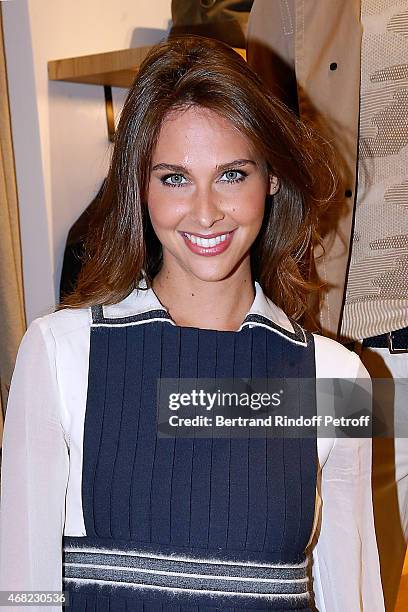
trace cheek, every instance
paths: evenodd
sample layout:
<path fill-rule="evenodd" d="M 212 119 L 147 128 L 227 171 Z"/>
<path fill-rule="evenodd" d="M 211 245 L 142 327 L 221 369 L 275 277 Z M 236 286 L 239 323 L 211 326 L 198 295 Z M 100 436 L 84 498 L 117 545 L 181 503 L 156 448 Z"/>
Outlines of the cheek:
<path fill-rule="evenodd" d="M 167 193 L 163 192 L 163 188 L 158 188 L 150 187 L 148 193 L 148 210 L 152 224 L 156 231 L 170 229 L 176 226 L 184 215 L 185 213 L 185 207 L 182 202 L 174 197 L 170 197 Z"/>
<path fill-rule="evenodd" d="M 241 197 L 232 200 L 231 205 L 233 213 L 232 214 L 244 225 L 260 225 L 262 222 L 265 210 L 265 203 L 266 195 L 263 189 L 259 189 L 259 187 L 255 186 L 253 188 L 246 190 L 245 194 L 241 194 Z"/>

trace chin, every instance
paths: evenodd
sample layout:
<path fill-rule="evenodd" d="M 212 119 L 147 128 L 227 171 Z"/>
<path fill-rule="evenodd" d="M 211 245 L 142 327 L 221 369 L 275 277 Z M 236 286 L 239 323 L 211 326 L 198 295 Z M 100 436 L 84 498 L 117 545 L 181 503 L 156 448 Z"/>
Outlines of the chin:
<path fill-rule="evenodd" d="M 200 261 L 200 265 L 186 266 L 186 262 L 183 262 L 182 266 L 187 273 L 204 282 L 215 282 L 224 280 L 232 275 L 239 267 L 242 262 L 242 260 L 230 262 L 230 263 L 225 262 L 224 263 L 212 261 Z"/>
<path fill-rule="evenodd" d="M 236 253 L 231 253 L 227 259 L 224 255 L 209 257 L 199 256 L 189 253 L 170 251 L 170 248 L 166 254 L 171 256 L 172 263 L 171 266 L 174 270 L 180 268 L 188 276 L 204 282 L 215 282 L 224 280 L 234 274 L 248 255 L 248 250 L 244 254 Z"/>
<path fill-rule="evenodd" d="M 228 269 L 229 270 L 196 270 L 188 269 L 187 272 L 192 276 L 201 281 L 206 282 L 214 282 L 221 281 L 230 276 L 232 271 Z"/>

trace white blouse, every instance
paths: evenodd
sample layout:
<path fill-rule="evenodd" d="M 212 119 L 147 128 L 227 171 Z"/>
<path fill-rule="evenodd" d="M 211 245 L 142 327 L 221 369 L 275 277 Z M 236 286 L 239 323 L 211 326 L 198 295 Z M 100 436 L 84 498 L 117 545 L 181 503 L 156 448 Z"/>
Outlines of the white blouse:
<path fill-rule="evenodd" d="M 86 536 L 82 510 L 81 487 L 83 430 L 86 405 L 91 316 L 90 309 L 66 309 L 35 320 L 29 327 L 21 343 L 13 376 L 4 426 L 0 514 L 0 590 L 20 590 L 62 591 L 62 536 Z M 319 612 L 382 612 L 384 608 L 371 498 L 371 439 L 318 438 L 319 468 L 314 527 L 311 543 L 313 554 L 313 590 Z M 370 379 L 368 374 L 357 355 L 330 339 L 315 334 L 316 378 Z M 104 307 L 104 317 L 123 317 L 163 307 L 151 288 L 144 292 L 134 291 L 119 304 Z M 276 327 L 272 332 L 285 335 L 285 331 L 293 332 L 293 327 L 284 313 L 264 295 L 260 285 L 255 283 L 256 295 L 249 313 L 260 314 L 272 321 Z M 61 606 L 30 606 L 31 610 L 61 611 Z M 11 606 L 6 609 L 20 611 L 21 607 Z"/>

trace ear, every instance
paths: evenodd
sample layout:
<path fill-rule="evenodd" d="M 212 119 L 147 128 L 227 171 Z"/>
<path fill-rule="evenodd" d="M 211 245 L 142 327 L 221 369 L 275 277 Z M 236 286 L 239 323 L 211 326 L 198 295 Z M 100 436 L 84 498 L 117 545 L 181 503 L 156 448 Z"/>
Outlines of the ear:
<path fill-rule="evenodd" d="M 279 189 L 279 181 L 277 177 L 269 174 L 268 179 L 268 195 L 275 195 Z"/>

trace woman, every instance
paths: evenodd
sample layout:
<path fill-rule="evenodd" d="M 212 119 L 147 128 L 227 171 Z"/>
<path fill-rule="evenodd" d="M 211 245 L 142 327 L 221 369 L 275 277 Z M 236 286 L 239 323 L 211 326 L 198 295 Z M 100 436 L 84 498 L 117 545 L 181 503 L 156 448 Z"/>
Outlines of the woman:
<path fill-rule="evenodd" d="M 295 321 L 304 311 L 306 285 L 299 262 L 313 239 L 318 207 L 329 196 L 331 175 L 313 135 L 276 100 L 269 98 L 256 76 L 236 53 L 219 42 L 187 37 L 156 46 L 141 67 L 122 112 L 109 174 L 88 247 L 88 257 L 76 289 L 58 312 L 34 321 L 22 342 L 11 389 L 4 436 L 1 564 L 3 589 L 67 590 L 72 610 L 149 610 L 154 611 L 255 610 L 341 611 L 384 610 L 370 498 L 370 440 L 294 439 L 255 437 L 158 437 L 156 417 L 156 382 L 168 378 L 289 378 L 340 377 L 353 379 L 367 375 L 357 356 L 333 341 L 304 331 Z M 319 409 L 312 393 L 308 400 L 296 396 L 304 415 L 312 417 Z"/>

